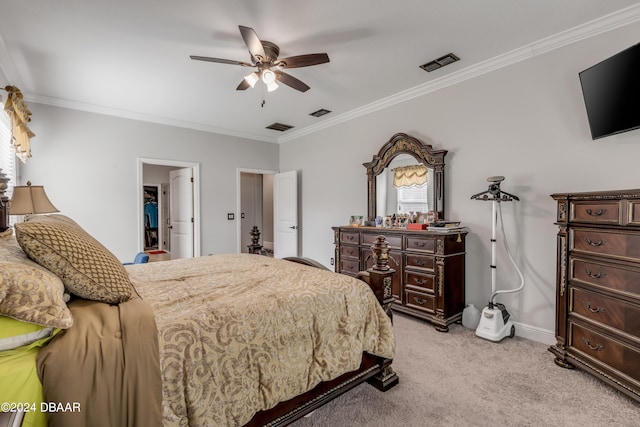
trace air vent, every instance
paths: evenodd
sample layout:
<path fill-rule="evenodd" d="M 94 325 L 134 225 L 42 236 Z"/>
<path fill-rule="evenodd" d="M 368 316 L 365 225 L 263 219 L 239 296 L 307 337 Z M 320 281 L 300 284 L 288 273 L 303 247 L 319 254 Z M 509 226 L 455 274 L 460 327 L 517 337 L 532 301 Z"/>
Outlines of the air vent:
<path fill-rule="evenodd" d="M 320 117 L 325 115 L 331 113 L 331 111 L 326 109 L 320 109 L 312 113 L 310 113 L 310 115 L 316 117 Z"/>
<path fill-rule="evenodd" d="M 439 58 L 435 60 L 424 64 L 419 67 L 428 72 L 431 72 L 445 66 L 450 64 L 459 60 L 457 56 L 452 53 L 446 55 Z"/>
<path fill-rule="evenodd" d="M 265 128 L 269 129 L 283 132 L 288 130 L 294 127 L 294 126 L 287 125 L 279 123 L 274 123 L 270 125 Z"/>

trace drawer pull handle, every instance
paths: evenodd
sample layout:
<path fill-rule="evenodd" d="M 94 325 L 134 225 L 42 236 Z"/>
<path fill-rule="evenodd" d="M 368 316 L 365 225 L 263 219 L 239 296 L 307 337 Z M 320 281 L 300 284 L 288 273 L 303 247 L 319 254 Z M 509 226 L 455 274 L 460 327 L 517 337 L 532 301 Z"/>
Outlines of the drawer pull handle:
<path fill-rule="evenodd" d="M 415 302 L 420 305 L 424 305 L 427 301 L 426 299 L 420 299 L 416 297 L 414 297 Z"/>
<path fill-rule="evenodd" d="M 583 340 L 585 344 L 588 348 L 592 350 L 597 351 L 604 349 L 604 348 L 602 345 L 598 344 L 594 346 L 593 347 L 590 343 L 590 340 L 586 338 L 583 338 Z"/>
<path fill-rule="evenodd" d="M 598 241 L 594 241 L 589 238 L 587 238 L 585 239 L 588 244 L 592 246 L 596 246 L 596 247 L 604 245 L 605 242 L 606 244 L 606 240 L 600 239 Z"/>
<path fill-rule="evenodd" d="M 414 282 L 419 285 L 423 285 L 427 283 L 428 282 L 424 279 L 420 280 L 416 278 L 414 278 Z"/>
<path fill-rule="evenodd" d="M 347 235 L 346 237 L 345 235 L 346 239 L 351 240 L 353 240 L 355 237 L 351 235 Z"/>
<path fill-rule="evenodd" d="M 595 212 L 591 209 L 586 209 L 587 214 L 591 216 L 600 216 L 607 212 L 607 209 L 599 209 L 596 211 Z"/>
<path fill-rule="evenodd" d="M 415 246 L 418 247 L 422 248 L 426 246 L 426 243 L 424 242 L 415 242 Z"/>
<path fill-rule="evenodd" d="M 603 307 L 599 307 L 593 308 L 592 307 L 590 303 L 585 301 L 583 303 L 588 310 L 593 313 L 599 313 L 604 312 L 605 309 Z"/>
<path fill-rule="evenodd" d="M 585 270 L 586 274 L 590 277 L 595 279 L 599 279 L 604 277 L 605 275 L 606 277 L 606 273 L 600 272 L 599 272 L 595 274 L 591 272 L 593 271 L 586 269 Z"/>

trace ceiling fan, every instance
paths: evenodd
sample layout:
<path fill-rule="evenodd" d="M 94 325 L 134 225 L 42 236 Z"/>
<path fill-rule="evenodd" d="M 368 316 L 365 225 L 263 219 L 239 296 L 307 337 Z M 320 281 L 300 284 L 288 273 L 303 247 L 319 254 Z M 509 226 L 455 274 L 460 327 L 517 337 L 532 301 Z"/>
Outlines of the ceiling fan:
<path fill-rule="evenodd" d="M 279 47 L 272 42 L 260 40 L 256 33 L 251 27 L 239 26 L 239 30 L 251 56 L 251 63 L 225 59 L 190 55 L 191 59 L 196 60 L 251 67 L 256 67 L 257 70 L 246 76 L 235 89 L 240 90 L 245 90 L 253 86 L 261 79 L 269 92 L 278 88 L 277 81 L 304 93 L 311 88 L 303 82 L 282 70 L 285 69 L 305 67 L 330 62 L 327 53 L 318 53 L 301 55 L 278 59 Z"/>

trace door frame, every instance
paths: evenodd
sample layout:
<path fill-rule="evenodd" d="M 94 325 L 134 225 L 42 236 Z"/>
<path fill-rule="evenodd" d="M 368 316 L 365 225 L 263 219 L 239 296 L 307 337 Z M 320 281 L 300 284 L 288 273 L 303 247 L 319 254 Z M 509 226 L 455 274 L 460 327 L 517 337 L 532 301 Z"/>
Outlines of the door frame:
<path fill-rule="evenodd" d="M 245 168 L 237 168 L 237 182 L 236 189 L 237 187 L 236 204 L 236 212 L 235 216 L 236 220 L 237 248 L 237 254 L 242 252 L 243 237 L 241 234 L 241 228 L 242 222 L 240 217 L 242 208 L 241 207 L 241 174 L 244 173 L 256 174 L 265 175 L 274 175 L 280 172 L 276 170 L 264 170 Z"/>
<path fill-rule="evenodd" d="M 144 164 L 153 165 L 168 166 L 180 168 L 192 168 L 193 172 L 193 204 L 194 226 L 194 257 L 201 256 L 201 239 L 200 216 L 200 170 L 199 163 L 175 160 L 159 159 L 139 157 L 137 161 L 138 176 L 136 189 L 137 197 L 137 215 L 138 233 L 139 237 L 138 242 L 138 252 L 144 251 L 144 229 L 142 220 L 143 216 L 143 209 L 144 201 L 143 190 Z"/>

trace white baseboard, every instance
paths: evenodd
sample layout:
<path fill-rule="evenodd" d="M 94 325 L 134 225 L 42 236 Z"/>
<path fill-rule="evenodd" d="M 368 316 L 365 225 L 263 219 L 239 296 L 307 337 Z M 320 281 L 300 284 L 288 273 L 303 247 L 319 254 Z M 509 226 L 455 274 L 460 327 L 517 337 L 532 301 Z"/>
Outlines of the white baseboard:
<path fill-rule="evenodd" d="M 274 246 L 273 242 L 265 241 L 264 242 L 263 240 L 262 245 L 264 249 L 273 250 Z"/>
<path fill-rule="evenodd" d="M 516 322 L 514 322 L 516 329 L 516 336 L 520 337 L 545 344 L 552 345 L 556 343 L 555 334 L 554 332 L 540 328 Z"/>

